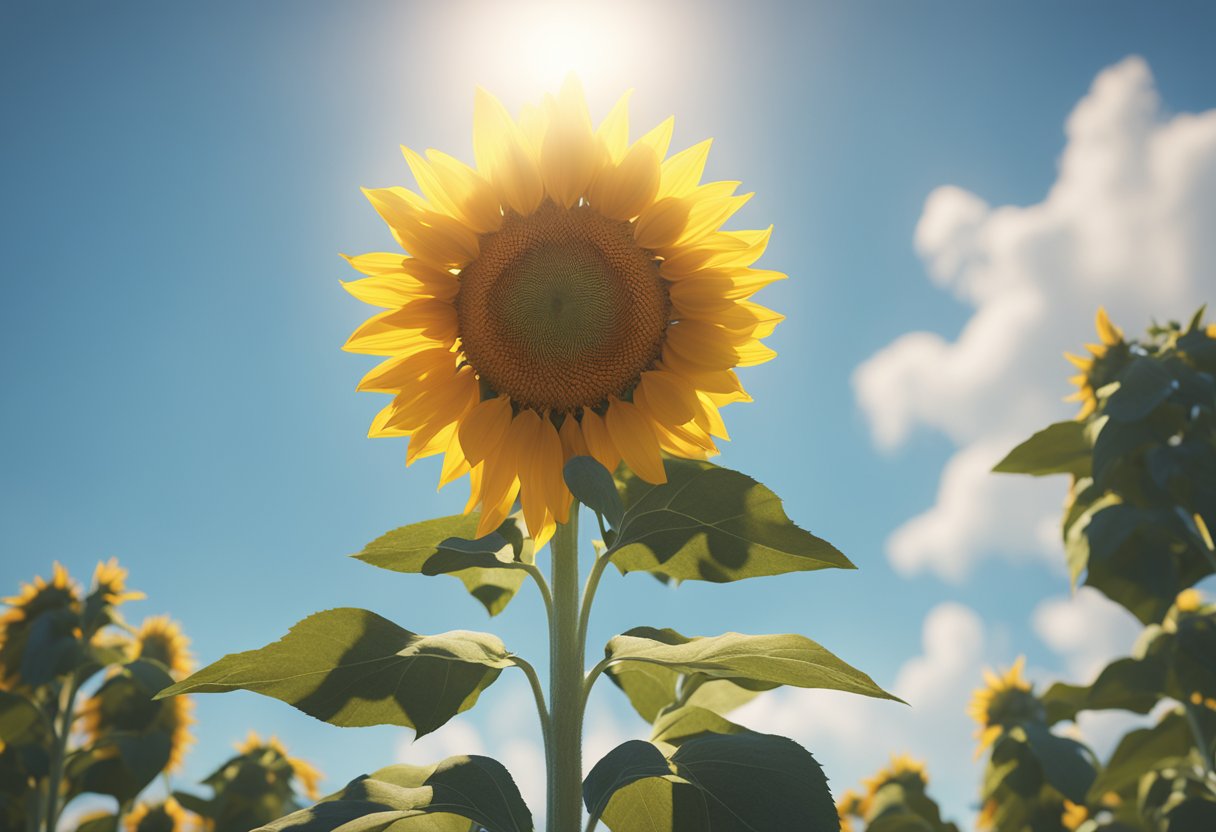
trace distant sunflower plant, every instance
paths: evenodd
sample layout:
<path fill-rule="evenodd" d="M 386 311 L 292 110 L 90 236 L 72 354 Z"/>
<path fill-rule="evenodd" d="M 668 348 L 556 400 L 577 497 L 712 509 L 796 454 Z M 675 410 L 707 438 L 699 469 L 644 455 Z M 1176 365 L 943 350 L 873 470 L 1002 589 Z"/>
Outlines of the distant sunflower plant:
<path fill-rule="evenodd" d="M 364 190 L 401 250 L 347 257 L 361 277 L 343 285 L 354 297 L 380 310 L 354 331 L 344 348 L 383 359 L 364 376 L 357 389 L 393 396 L 371 423 L 370 436 L 407 438 L 406 462 L 440 456 L 439 487 L 468 475 L 470 494 L 463 513 L 397 528 L 370 543 L 354 557 L 390 571 L 455 576 L 491 616 L 499 614 L 529 579 L 537 586 L 549 623 L 548 681 L 496 636 L 463 630 L 423 636 L 366 609 L 332 609 L 303 619 L 275 644 L 223 658 L 163 692 L 162 696 L 243 689 L 275 697 L 335 726 L 402 725 L 426 735 L 466 709 L 508 668 L 523 671 L 534 694 L 547 761 L 547 828 L 564 832 L 605 824 L 614 831 L 739 828 L 837 830 L 840 821 L 822 770 L 809 752 L 789 739 L 751 732 L 722 715 L 765 690 L 782 685 L 834 689 L 894 700 L 868 677 L 810 639 L 796 635 L 686 636 L 672 629 L 636 627 L 609 640 L 597 662 L 587 669 L 586 640 L 593 601 L 605 569 L 647 572 L 663 580 L 724 582 L 801 571 L 855 567 L 838 549 L 790 522 L 778 497 L 751 477 L 708 462 L 728 436 L 721 409 L 750 399 L 736 371 L 775 357 L 764 341 L 783 318 L 751 297 L 786 274 L 756 266 L 772 230 L 729 230 L 723 227 L 748 200 L 736 181 L 703 181 L 710 141 L 671 154 L 672 119 L 631 139 L 626 94 L 596 126 L 577 80 L 571 76 L 558 92 L 513 117 L 493 95 L 478 89 L 473 102 L 473 167 L 439 151 L 402 150 L 418 187 Z M 358 779 L 317 806 L 281 822 L 320 831 L 351 824 L 391 824 L 394 830 L 472 829 L 527 832 L 533 816 L 504 766 L 486 757 L 463 755 L 423 767 L 395 765 Z M 650 739 L 627 742 L 582 772 L 582 721 L 588 693 L 606 675 L 653 728 Z M 579 506 L 596 517 L 598 536 L 586 582 L 580 582 Z M 549 575 L 538 564 L 548 546 Z"/>

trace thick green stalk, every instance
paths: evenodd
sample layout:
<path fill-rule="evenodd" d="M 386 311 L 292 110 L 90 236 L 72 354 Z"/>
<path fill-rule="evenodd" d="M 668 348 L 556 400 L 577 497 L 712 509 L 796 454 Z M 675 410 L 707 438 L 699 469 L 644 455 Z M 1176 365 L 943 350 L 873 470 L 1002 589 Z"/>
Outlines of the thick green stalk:
<path fill-rule="evenodd" d="M 581 741 L 583 708 L 582 697 L 584 658 L 579 639 L 579 621 L 580 609 L 577 518 L 579 506 L 576 500 L 571 508 L 569 522 L 558 527 L 551 543 L 553 612 L 550 622 L 550 755 L 548 762 L 547 826 L 550 832 L 574 832 L 581 827 L 582 811 L 581 788 Z"/>
<path fill-rule="evenodd" d="M 59 800 L 68 742 L 72 727 L 75 697 L 77 692 L 77 680 L 74 671 L 62 684 L 59 695 L 58 712 L 51 724 L 55 726 L 54 745 L 50 762 L 50 774 L 44 819 L 47 832 L 54 832 L 60 811 Z"/>

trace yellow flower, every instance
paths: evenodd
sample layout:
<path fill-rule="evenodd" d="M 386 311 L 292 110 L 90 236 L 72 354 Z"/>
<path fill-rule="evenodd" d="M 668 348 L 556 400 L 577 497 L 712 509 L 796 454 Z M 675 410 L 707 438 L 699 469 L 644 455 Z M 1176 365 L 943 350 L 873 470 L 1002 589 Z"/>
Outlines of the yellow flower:
<path fill-rule="evenodd" d="M 194 827 L 189 813 L 172 797 L 168 797 L 163 803 L 156 805 L 140 802 L 125 818 L 126 832 L 186 832 Z"/>
<path fill-rule="evenodd" d="M 134 648 L 134 658 L 149 658 L 160 662 L 168 668 L 175 680 L 180 680 L 194 671 L 195 663 L 189 651 L 190 641 L 182 632 L 179 626 L 166 615 L 146 617 L 135 635 Z"/>
<path fill-rule="evenodd" d="M 64 609 L 78 610 L 81 598 L 80 589 L 60 563 L 54 562 L 52 578 L 48 581 L 39 576 L 35 577 L 32 583 L 23 583 L 18 595 L 1 599 L 9 608 L 0 617 L 0 689 L 9 689 L 19 683 L 19 671 L 24 654 L 29 628 L 34 620 L 43 613 Z"/>
<path fill-rule="evenodd" d="M 309 799 L 317 800 L 320 796 L 319 785 L 324 775 L 307 761 L 290 756 L 281 742 L 274 735 L 263 741 L 256 731 L 251 730 L 244 741 L 236 745 L 238 752 L 247 755 L 254 755 L 260 752 L 270 752 L 285 762 Z"/>
<path fill-rule="evenodd" d="M 176 696 L 150 703 L 160 706 L 150 721 L 139 724 L 126 724 L 123 710 L 120 705 L 106 703 L 104 684 L 98 693 L 86 700 L 80 708 L 81 727 L 91 742 L 96 742 L 111 730 L 161 731 L 170 737 L 170 759 L 164 771 L 171 773 L 179 769 L 189 748 L 195 741 L 189 728 L 197 721 L 193 718 L 194 703 L 190 696 Z M 133 658 L 153 659 L 165 665 L 175 681 L 183 678 L 194 670 L 194 661 L 188 650 L 189 641 L 177 625 L 166 616 L 153 616 L 144 620 L 135 635 L 132 645 Z M 143 708 L 132 712 L 143 713 Z"/>
<path fill-rule="evenodd" d="M 928 785 L 928 776 L 924 763 L 913 758 L 908 754 L 898 755 L 893 754 L 889 765 L 869 778 L 863 779 L 862 784 L 865 788 L 867 793 L 866 801 L 859 805 L 867 807 L 869 800 L 886 784 L 896 780 L 905 781 L 912 779 L 918 780 L 922 787 Z"/>
<path fill-rule="evenodd" d="M 1096 314 L 1095 327 L 1101 343 L 1085 345 L 1091 356 L 1086 357 L 1065 353 L 1065 358 L 1082 372 L 1069 379 L 1079 390 L 1068 397 L 1066 401 L 1080 401 L 1083 406 L 1075 418 L 1079 421 L 1083 421 L 1095 412 L 1097 405 L 1096 390 L 1113 381 L 1113 371 L 1117 370 L 1128 356 L 1128 346 L 1123 342 L 1123 331 L 1112 323 L 1103 308 L 1099 307 Z"/>
<path fill-rule="evenodd" d="M 841 832 L 852 832 L 853 828 L 852 817 L 864 818 L 868 811 L 869 800 L 851 789 L 847 789 L 841 796 L 837 803 L 838 814 L 840 821 Z"/>
<path fill-rule="evenodd" d="M 979 726 L 976 736 L 979 741 L 976 756 L 993 743 L 1006 727 L 1023 720 L 1040 717 L 1043 708 L 1031 691 L 1031 686 L 1022 675 L 1026 657 L 1020 656 L 1002 677 L 988 669 L 984 671 L 985 686 L 976 690 L 967 709 L 968 713 Z"/>
<path fill-rule="evenodd" d="M 1090 817 L 1086 806 L 1082 804 L 1077 804 L 1065 799 L 1063 803 L 1063 810 L 1061 820 L 1062 825 L 1069 830 L 1076 830 Z"/>
<path fill-rule="evenodd" d="M 766 247 L 770 231 L 724 231 L 720 228 L 751 196 L 735 194 L 738 182 L 701 182 L 709 140 L 666 158 L 672 130 L 671 118 L 630 144 L 626 95 L 594 130 L 580 86 L 572 76 L 558 94 L 523 110 L 517 121 L 484 89 L 475 93 L 473 142 L 476 170 L 434 149 L 423 155 L 403 148 L 420 193 L 397 187 L 364 191 L 408 256 L 377 252 L 347 259 L 365 278 L 344 285 L 356 298 L 385 310 L 359 326 L 344 346 L 349 351 L 389 357 L 363 377 L 358 389 L 395 395 L 371 424 L 370 436 L 409 436 L 406 462 L 443 453 L 440 487 L 468 473 L 472 490 L 466 511 L 481 506 L 480 535 L 496 529 L 519 498 L 528 528 L 540 545 L 566 520 L 572 499 L 562 480 L 562 464 L 572 456 L 588 453 L 611 470 L 622 460 L 648 483 L 666 481 L 660 452 L 701 459 L 718 452 L 713 437 L 728 438 L 718 408 L 730 402 L 750 400 L 733 369 L 765 362 L 776 354 L 762 343 L 783 317 L 747 299 L 785 274 L 751 268 Z"/>
<path fill-rule="evenodd" d="M 129 601 L 141 600 L 147 597 L 143 592 L 126 590 L 125 583 L 128 574 L 128 570 L 119 566 L 116 558 L 112 558 L 107 562 L 98 562 L 93 577 L 94 591 L 102 592 L 105 602 L 113 606 Z"/>
<path fill-rule="evenodd" d="M 1198 611 L 1203 602 L 1203 596 L 1201 592 L 1193 588 L 1189 588 L 1179 593 L 1176 598 L 1175 605 L 1179 611 L 1191 613 Z"/>

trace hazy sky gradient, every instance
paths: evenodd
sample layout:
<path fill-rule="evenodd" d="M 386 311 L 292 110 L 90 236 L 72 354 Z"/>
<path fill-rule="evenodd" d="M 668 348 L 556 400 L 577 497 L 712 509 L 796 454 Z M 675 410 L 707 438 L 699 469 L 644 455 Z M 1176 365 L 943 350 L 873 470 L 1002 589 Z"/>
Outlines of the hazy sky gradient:
<path fill-rule="evenodd" d="M 1204 3 L 946 3 L 838 2 L 742 7 L 726 3 L 522 4 L 434 3 L 80 3 L 10 1 L 0 6 L 1 220 L 7 291 L 1 309 L 0 589 L 7 592 L 59 559 L 84 580 L 98 559 L 117 555 L 150 599 L 130 608 L 130 618 L 167 611 L 182 621 L 202 662 L 270 642 L 311 611 L 334 606 L 366 606 L 413 630 L 493 629 L 516 651 L 544 665 L 543 613 L 532 589 L 492 622 L 454 579 L 389 575 L 342 557 L 391 527 L 460 510 L 468 493 L 463 481 L 436 495 L 437 461 L 403 468 L 404 441 L 366 439 L 367 423 L 387 399 L 353 390 L 372 360 L 338 350 L 348 333 L 371 312 L 338 286 L 353 275 L 337 254 L 390 249 L 393 242 L 358 187 L 413 184 L 396 146 L 437 147 L 469 160 L 473 85 L 498 93 L 512 109 L 556 88 L 569 62 L 582 75 L 597 121 L 625 88 L 633 88 L 634 135 L 674 113 L 676 150 L 713 135 L 707 179 L 739 179 L 757 194 L 731 226 L 776 228 L 762 266 L 791 274 L 757 298 L 789 318 L 769 341 L 780 357 L 741 375 L 756 401 L 725 410 L 732 439 L 719 461 L 757 477 L 784 498 L 789 516 L 848 553 L 861 571 L 772 577 L 738 585 L 665 588 L 644 576 L 606 576 L 591 630 L 591 649 L 625 628 L 643 623 L 707 635 L 729 630 L 806 633 L 891 687 L 904 664 L 925 652 L 921 629 L 964 627 L 955 668 L 1011 660 L 1022 651 L 1042 673 L 1068 673 L 1068 651 L 1042 642 L 1032 627 L 1037 603 L 1066 593 L 1065 577 L 1033 550 L 984 561 L 958 583 L 893 571 L 884 548 L 891 532 L 932 505 L 953 442 L 922 428 L 894 451 L 878 452 L 850 380 L 860 365 L 903 333 L 923 329 L 954 340 L 972 310 L 931 283 L 912 242 L 927 196 L 940 185 L 959 185 L 994 205 L 1039 203 L 1055 180 L 1066 118 L 1100 71 L 1135 53 L 1146 60 L 1168 113 L 1216 109 L 1216 13 Z M 250 726 L 275 734 L 327 773 L 329 788 L 392 761 L 405 731 L 389 728 L 342 731 L 250 694 L 197 698 L 201 737 L 178 784 L 189 786 L 219 763 Z M 530 731 L 519 679 L 490 688 L 467 720 L 491 752 Z M 837 790 L 896 750 L 882 734 L 861 748 L 797 733 L 798 710 L 780 699 L 782 718 L 822 761 Z M 606 684 L 593 709 L 604 737 L 641 728 Z M 976 783 L 947 775 L 933 785 L 961 819 Z M 1038 370 L 1063 396 L 1067 366 L 1061 360 Z M 490 717 L 523 725 L 500 743 Z M 1023 492 L 1062 493 L 1059 483 L 1027 483 Z M 889 715 L 915 723 L 929 703 Z M 933 684 L 907 683 L 933 700 Z"/>

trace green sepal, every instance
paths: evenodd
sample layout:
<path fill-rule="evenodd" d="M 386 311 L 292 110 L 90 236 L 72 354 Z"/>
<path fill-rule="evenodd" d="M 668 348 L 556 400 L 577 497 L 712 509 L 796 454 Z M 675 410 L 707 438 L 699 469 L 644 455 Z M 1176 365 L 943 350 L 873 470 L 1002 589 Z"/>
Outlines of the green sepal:
<path fill-rule="evenodd" d="M 392 766 L 354 780 L 343 789 L 314 806 L 288 815 L 260 828 L 259 832 L 330 832 L 340 827 L 346 832 L 379 832 L 392 827 L 395 832 L 468 832 L 470 825 L 493 832 L 533 832 L 532 817 L 508 771 L 493 758 L 469 755 L 449 758 L 437 764 L 425 767 L 404 765 Z"/>
<path fill-rule="evenodd" d="M 621 572 L 646 571 L 665 579 L 728 582 L 747 578 L 830 568 L 856 568 L 837 548 L 795 525 L 784 512 L 780 499 L 771 490 L 744 474 L 697 460 L 665 459 L 666 483 L 655 486 L 627 473 L 623 477 L 624 517 L 610 548 L 611 559 Z"/>
<path fill-rule="evenodd" d="M 481 692 L 496 680 L 501 670 L 512 665 L 510 655 L 496 636 L 462 630 L 429 636 L 415 634 L 374 613 L 356 608 L 338 608 L 317 613 L 299 622 L 281 640 L 260 649 L 229 655 L 158 693 L 158 698 L 175 695 L 249 690 L 279 699 L 314 717 L 339 726 L 400 725 L 415 728 L 418 737 L 431 732 L 457 714 L 473 706 Z"/>
<path fill-rule="evenodd" d="M 997 473 L 1026 474 L 1036 476 L 1066 473 L 1079 477 L 1089 477 L 1091 468 L 1092 447 L 1086 435 L 1083 423 L 1073 420 L 1053 424 L 1035 434 L 1008 453 L 992 470 Z"/>
<path fill-rule="evenodd" d="M 405 526 L 388 532 L 370 543 L 352 557 L 374 566 L 397 572 L 431 575 L 451 574 L 460 579 L 469 593 L 480 602 L 492 617 L 501 612 L 519 590 L 526 574 L 518 565 L 534 563 L 534 545 L 519 514 L 508 517 L 493 533 L 477 538 L 479 513 L 443 517 Z"/>
<path fill-rule="evenodd" d="M 563 468 L 563 476 L 566 484 L 577 501 L 587 506 L 604 518 L 612 529 L 618 529 L 623 522 L 624 506 L 612 474 L 594 458 L 589 456 L 577 456 L 570 459 Z"/>

